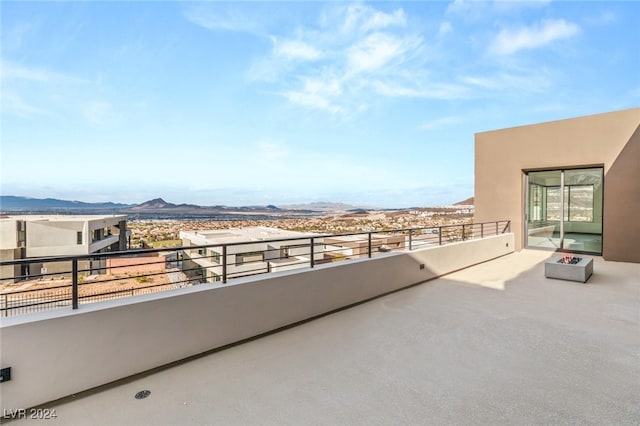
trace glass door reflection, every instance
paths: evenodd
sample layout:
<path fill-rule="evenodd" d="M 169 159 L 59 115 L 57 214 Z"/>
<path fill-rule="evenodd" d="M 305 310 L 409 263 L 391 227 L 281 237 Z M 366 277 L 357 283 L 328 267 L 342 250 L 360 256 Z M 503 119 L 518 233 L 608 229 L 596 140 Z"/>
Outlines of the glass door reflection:
<path fill-rule="evenodd" d="M 600 254 L 602 250 L 603 184 L 603 168 L 595 168 L 530 172 L 526 175 L 526 203 L 526 247 L 559 249 Z"/>

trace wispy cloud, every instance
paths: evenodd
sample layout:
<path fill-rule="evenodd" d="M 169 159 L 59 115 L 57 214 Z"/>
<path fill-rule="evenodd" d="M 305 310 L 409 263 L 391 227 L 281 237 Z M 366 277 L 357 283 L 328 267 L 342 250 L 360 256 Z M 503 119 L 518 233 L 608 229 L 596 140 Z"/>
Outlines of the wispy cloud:
<path fill-rule="evenodd" d="M 277 37 L 271 37 L 274 46 L 273 51 L 274 56 L 291 60 L 316 60 L 322 57 L 322 53 L 320 50 L 313 46 L 300 40 L 291 40 L 281 39 Z"/>
<path fill-rule="evenodd" d="M 345 17 L 342 29 L 348 32 L 355 31 L 366 32 L 372 30 L 376 30 L 394 26 L 406 26 L 406 15 L 403 9 L 398 9 L 390 13 L 379 11 L 370 6 L 357 3 L 348 6 L 345 12 Z"/>
<path fill-rule="evenodd" d="M 258 33 L 262 31 L 258 20 L 253 19 L 243 12 L 226 4 L 212 2 L 212 3 L 197 4 L 184 10 L 183 14 L 187 20 L 197 25 L 210 30 Z"/>
<path fill-rule="evenodd" d="M 547 45 L 557 40 L 569 38 L 579 33 L 581 28 L 576 24 L 560 18 L 556 20 L 547 20 L 533 26 L 510 29 L 504 29 L 500 31 L 491 43 L 489 47 L 489 52 L 500 55 L 509 55 L 524 49 L 533 49 Z"/>
<path fill-rule="evenodd" d="M 545 92 L 551 86 L 552 76 L 550 72 L 542 67 L 534 71 L 526 70 L 506 70 L 484 75 L 467 75 L 461 77 L 461 81 L 471 87 L 480 88 L 486 93 L 517 94 L 518 97 L 524 94 Z"/>
<path fill-rule="evenodd" d="M 406 12 L 400 8 L 389 11 L 381 11 L 372 6 L 356 3 L 349 5 L 333 5 L 323 13 L 317 25 L 297 26 L 293 37 L 285 35 L 271 36 L 273 48 L 268 56 L 256 60 L 249 73 L 249 80 L 266 82 L 279 88 L 269 90 L 280 95 L 295 105 L 342 115 L 347 117 L 367 109 L 374 96 L 398 97 L 446 97 L 451 91 L 434 89 L 434 84 L 426 80 L 426 73 L 421 69 L 424 59 L 420 54 L 425 45 L 425 41 L 418 31 L 408 28 Z"/>
<path fill-rule="evenodd" d="M 2 59 L 2 71 L 1 76 L 3 81 L 12 80 L 25 80 L 41 82 L 49 81 L 60 76 L 60 75 L 41 69 L 27 67 L 4 59 Z"/>
<path fill-rule="evenodd" d="M 336 80 L 308 79 L 304 83 L 302 89 L 286 91 L 281 94 L 292 103 L 315 109 L 323 110 L 334 114 L 347 112 L 343 107 L 333 102 L 333 99 L 338 98 L 342 91 L 340 82 Z"/>
<path fill-rule="evenodd" d="M 469 90 L 466 86 L 458 84 L 440 83 L 432 83 L 422 86 L 411 87 L 407 85 L 397 85 L 382 81 L 376 81 L 371 84 L 376 93 L 386 96 L 393 97 L 423 98 L 426 99 L 433 99 L 450 100 L 463 98 L 469 95 Z"/>
<path fill-rule="evenodd" d="M 81 118 L 92 125 L 109 126 L 119 122 L 123 118 L 123 114 L 110 102 L 106 100 L 95 100 L 96 97 L 102 98 L 101 89 L 101 83 L 69 74 L 38 67 L 28 66 L 9 60 L 2 59 L 2 80 L 3 86 L 2 101 L 2 112 L 24 118 L 45 114 L 48 115 Z"/>
<path fill-rule="evenodd" d="M 402 37 L 376 32 L 359 41 L 347 49 L 346 54 L 348 72 L 352 74 L 375 71 L 382 68 L 393 60 L 402 61 L 404 54 L 410 50 L 417 48 L 422 42 L 421 38 Z"/>
<path fill-rule="evenodd" d="M 578 25 L 563 19 L 545 20 L 533 25 L 503 29 L 487 42 L 486 30 L 473 32 L 463 40 L 458 35 L 447 37 L 464 17 L 464 12 L 475 13 L 490 8 L 491 16 L 502 16 L 528 9 L 546 7 L 547 1 L 527 2 L 523 4 L 505 5 L 500 2 L 472 2 L 459 0 L 450 4 L 439 26 L 429 32 L 409 18 L 406 11 L 400 7 L 384 9 L 376 3 L 330 4 L 319 7 L 319 19 L 304 19 L 292 26 L 279 27 L 247 18 L 247 10 L 237 14 L 233 6 L 216 4 L 203 11 L 184 13 L 189 20 L 208 29 L 256 32 L 258 27 L 271 42 L 271 48 L 256 57 L 247 71 L 247 79 L 250 83 L 263 85 L 264 92 L 279 96 L 293 105 L 349 119 L 379 103 L 380 98 L 406 98 L 444 100 L 457 100 L 508 94 L 516 88 L 520 93 L 531 94 L 550 88 L 553 76 L 543 70 L 533 73 L 518 68 L 522 65 L 511 57 L 508 64 L 495 64 L 492 58 L 472 57 L 468 63 L 451 57 L 451 52 L 460 50 L 460 43 L 468 44 L 470 40 L 478 46 L 488 45 L 487 51 L 493 55 L 507 56 L 522 50 L 539 48 L 576 35 L 581 31 Z M 446 60 L 458 64 L 453 75 Z M 472 62 L 479 71 L 471 68 Z M 271 27 L 271 34 L 264 29 Z"/>
<path fill-rule="evenodd" d="M 16 62 L 2 58 L 1 62 L 2 66 L 1 78 L 3 86 L 2 95 L 2 114 L 9 114 L 24 118 L 31 117 L 43 114 L 47 112 L 47 108 L 43 106 L 42 94 L 47 92 L 42 90 L 51 86 L 66 86 L 81 83 L 83 80 L 65 74 L 53 72 L 42 68 L 26 66 Z"/>
<path fill-rule="evenodd" d="M 7 113 L 24 118 L 44 113 L 41 109 L 34 106 L 25 101 L 20 95 L 9 92 L 8 94 L 6 90 L 2 92 L 1 101 L 3 113 Z"/>

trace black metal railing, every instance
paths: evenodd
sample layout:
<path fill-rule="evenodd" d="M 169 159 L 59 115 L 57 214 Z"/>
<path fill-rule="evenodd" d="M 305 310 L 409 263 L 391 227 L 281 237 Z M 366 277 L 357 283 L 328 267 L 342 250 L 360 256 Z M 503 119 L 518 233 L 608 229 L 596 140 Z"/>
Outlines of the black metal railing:
<path fill-rule="evenodd" d="M 284 270 L 307 267 L 359 258 L 369 258 L 390 252 L 411 250 L 503 234 L 510 231 L 510 220 L 431 227 L 319 235 L 314 234 L 292 237 L 228 243 L 186 246 L 174 248 L 144 249 L 73 256 L 54 256 L 6 261 L 0 261 L 0 316 L 7 316 L 70 306 L 76 310 L 80 304 L 143 294 L 206 283 L 224 284 L 233 279 Z M 261 245 L 262 249 L 255 251 L 255 245 Z"/>

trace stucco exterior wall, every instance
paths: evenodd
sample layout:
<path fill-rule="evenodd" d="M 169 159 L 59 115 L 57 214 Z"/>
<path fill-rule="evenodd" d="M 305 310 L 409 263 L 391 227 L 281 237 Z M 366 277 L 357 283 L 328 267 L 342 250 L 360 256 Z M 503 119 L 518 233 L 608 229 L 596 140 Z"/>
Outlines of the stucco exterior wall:
<path fill-rule="evenodd" d="M 33 257 L 61 255 L 79 255 L 88 253 L 86 241 L 86 229 L 85 222 L 81 221 L 31 221 L 26 224 L 27 230 L 26 237 L 27 257 Z M 77 244 L 77 232 L 82 232 L 83 240 L 83 244 Z"/>
<path fill-rule="evenodd" d="M 14 249 L 18 247 L 17 228 L 17 221 L 15 220 L 5 219 L 0 221 L 0 249 Z"/>
<path fill-rule="evenodd" d="M 629 262 L 640 262 L 640 125 L 618 157 L 611 166 L 605 176 L 604 219 L 603 227 L 605 259 Z"/>
<path fill-rule="evenodd" d="M 637 218 L 640 210 L 640 193 L 638 189 L 638 128 L 640 124 L 640 108 L 626 110 L 532 125 L 479 133 L 475 134 L 475 222 L 511 219 L 517 251 L 523 247 L 525 202 L 524 171 L 597 166 L 604 167 L 603 257 L 608 260 L 640 262 L 640 246 L 629 242 L 640 240 L 640 231 Z"/>
<path fill-rule="evenodd" d="M 82 305 L 75 311 L 68 309 L 43 312 L 7 318 L 0 325 L 2 367 L 12 367 L 12 381 L 0 384 L 2 410 L 27 408 L 104 384 L 313 317 L 448 273 L 513 252 L 513 233 L 408 252 L 387 253 L 375 258 L 319 266 L 313 269 L 273 273 L 268 276 L 241 278 L 223 286 L 197 286 L 129 298 Z"/>
<path fill-rule="evenodd" d="M 0 283 L 4 284 L 7 283 L 11 283 L 15 282 L 15 277 L 20 275 L 21 269 L 19 265 L 6 265 L 4 266 L 0 266 Z M 0 261 L 11 261 L 20 258 L 20 248 L 10 248 L 8 249 L 0 249 Z"/>

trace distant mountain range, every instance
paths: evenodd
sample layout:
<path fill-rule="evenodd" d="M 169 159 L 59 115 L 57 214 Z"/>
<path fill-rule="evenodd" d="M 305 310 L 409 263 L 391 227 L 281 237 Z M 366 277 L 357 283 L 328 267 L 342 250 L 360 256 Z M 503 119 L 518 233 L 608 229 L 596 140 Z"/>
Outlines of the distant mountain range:
<path fill-rule="evenodd" d="M 15 196 L 0 196 L 0 211 L 6 212 L 11 211 L 68 210 L 98 209 L 103 210 L 125 209 L 133 206 L 132 205 L 111 202 L 101 203 L 89 203 L 77 201 L 72 201 L 49 198 L 43 199 Z"/>
<path fill-rule="evenodd" d="M 55 199 L 51 198 L 41 199 L 17 196 L 0 196 L 0 212 L 7 213 L 72 213 L 115 214 L 144 214 L 181 215 L 193 215 L 197 216 L 237 214 L 242 215 L 294 215 L 317 214 L 336 212 L 360 212 L 364 208 L 342 203 L 320 202 L 286 205 L 279 207 L 273 205 L 232 207 L 222 205 L 208 206 L 202 206 L 191 204 L 175 204 L 167 202 L 160 197 L 140 204 L 128 204 L 108 202 L 102 203 L 92 203 Z M 473 197 L 455 204 L 460 205 L 473 204 Z"/>
<path fill-rule="evenodd" d="M 103 203 L 90 203 L 49 198 L 43 199 L 15 196 L 0 196 L 0 212 L 7 213 L 46 213 L 50 212 L 59 213 L 142 214 L 185 215 L 199 215 L 242 214 L 272 215 L 285 214 L 316 214 L 329 211 L 328 203 L 321 203 L 315 208 L 311 205 L 299 205 L 282 208 L 273 205 L 261 206 L 251 206 L 231 207 L 222 205 L 208 206 L 202 206 L 191 204 L 176 204 L 167 202 L 160 197 L 140 204 L 126 204 L 109 202 Z M 357 208 L 350 205 L 334 203 L 344 208 Z"/>
<path fill-rule="evenodd" d="M 164 213 L 187 214 L 203 214 L 242 213 L 254 213 L 265 214 L 282 212 L 286 212 L 286 209 L 281 209 L 273 205 L 261 206 L 253 206 L 231 207 L 222 205 L 208 206 L 202 206 L 191 204 L 175 204 L 167 202 L 161 198 L 150 200 L 138 205 L 130 206 L 122 212 Z"/>

